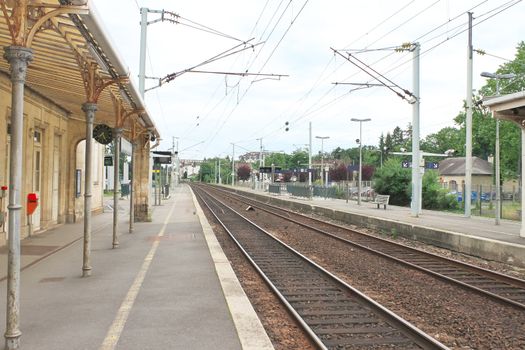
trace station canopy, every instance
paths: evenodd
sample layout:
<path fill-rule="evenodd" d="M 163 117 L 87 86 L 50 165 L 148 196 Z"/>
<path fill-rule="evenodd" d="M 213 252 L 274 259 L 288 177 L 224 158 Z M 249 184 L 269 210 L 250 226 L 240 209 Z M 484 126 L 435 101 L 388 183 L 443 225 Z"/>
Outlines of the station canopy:
<path fill-rule="evenodd" d="M 84 3 L 87 8 L 86 14 L 64 14 L 52 17 L 44 24 L 45 29 L 37 32 L 31 45 L 33 52 L 33 60 L 29 65 L 27 73 L 26 84 L 29 88 L 54 102 L 65 110 L 77 116 L 83 117 L 82 104 L 87 101 L 81 67 L 83 62 L 97 63 L 97 72 L 102 79 L 119 79 L 119 83 L 108 86 L 101 94 L 97 102 L 97 110 L 95 120 L 95 124 L 102 123 L 115 127 L 115 107 L 111 94 L 120 98 L 126 110 L 140 110 L 144 111 L 136 121 L 144 128 L 149 128 L 158 138 L 160 135 L 152 119 L 148 113 L 137 89 L 130 79 L 122 79 L 130 76 L 128 69 L 120 58 L 109 38 L 92 3 L 88 1 L 78 1 L 50 0 L 45 3 L 56 7 L 42 10 L 48 13 L 60 5 L 64 6 L 73 3 Z M 5 16 L 0 15 L 0 45 L 3 47 L 12 45 L 11 36 Z M 4 59 L 0 59 L 0 71 L 9 75 L 9 63 Z M 130 117 L 123 128 L 129 130 Z M 9 16 L 11 9 L 7 7 Z"/>

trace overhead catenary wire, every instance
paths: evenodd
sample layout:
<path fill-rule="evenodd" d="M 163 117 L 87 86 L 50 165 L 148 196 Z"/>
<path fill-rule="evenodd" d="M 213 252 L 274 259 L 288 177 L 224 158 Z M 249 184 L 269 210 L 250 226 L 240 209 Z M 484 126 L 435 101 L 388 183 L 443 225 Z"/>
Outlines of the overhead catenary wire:
<path fill-rule="evenodd" d="M 398 65 L 394 66 L 387 70 L 384 74 L 387 74 L 412 61 L 414 59 L 412 58 L 411 58 L 407 60 Z M 479 6 L 484 3 L 488 0 L 484 0 L 474 6 L 468 10 L 462 12 L 458 15 L 453 17 L 452 21 L 457 19 L 461 16 L 475 8 L 479 7 Z M 380 61 L 394 54 L 394 52 L 392 52 L 388 54 L 379 59 L 372 63 L 372 65 L 374 65 Z M 415 38 L 419 40 L 430 34 L 436 30 L 430 30 L 425 33 L 417 38 Z M 513 0 L 499 6 L 495 9 L 493 9 L 487 12 L 492 12 L 506 5 L 516 0 Z M 445 23 L 450 23 L 450 21 L 448 21 L 436 27 L 435 29 L 438 28 L 442 27 Z M 352 76 L 345 78 L 345 80 L 350 78 Z M 315 102 L 319 104 L 320 101 Z M 453 30 L 457 28 L 453 28 L 452 30 Z M 422 52 L 420 55 L 423 54 Z M 455 35 L 456 36 L 460 34 Z"/>
<path fill-rule="evenodd" d="M 301 8 L 297 14 L 288 26 L 281 37 L 269 56 L 263 65 L 259 70 L 260 73 L 269 61 L 284 38 L 299 16 L 302 12 L 309 0 L 306 0 Z M 252 85 L 251 83 L 243 93 L 239 99 L 238 102 L 226 116 L 223 121 L 213 135 L 209 140 L 209 145 L 211 143 L 222 129 L 228 120 L 235 111 L 240 103 L 244 98 L 250 89 Z M 282 14 L 278 21 L 279 22 L 283 15 Z M 274 31 L 275 27 L 273 28 L 270 34 Z M 285 10 L 289 7 L 287 6 Z"/>

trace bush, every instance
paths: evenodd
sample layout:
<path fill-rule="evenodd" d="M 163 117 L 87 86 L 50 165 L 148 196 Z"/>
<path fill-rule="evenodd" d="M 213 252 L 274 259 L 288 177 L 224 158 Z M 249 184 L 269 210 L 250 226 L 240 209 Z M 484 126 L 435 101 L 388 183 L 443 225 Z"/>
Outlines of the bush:
<path fill-rule="evenodd" d="M 422 205 L 424 209 L 455 209 L 459 206 L 455 196 L 451 194 L 449 194 L 447 190 L 440 187 L 438 180 L 438 175 L 436 171 L 426 171 L 423 177 L 423 185 L 422 192 L 423 201 Z"/>
<path fill-rule="evenodd" d="M 381 194 L 390 195 L 390 204 L 394 205 L 407 206 L 410 202 L 410 193 L 411 173 L 409 169 L 403 169 L 401 166 L 401 162 L 397 159 L 392 158 L 385 162 L 382 169 L 377 169 L 374 175 L 374 189 L 376 193 Z"/>

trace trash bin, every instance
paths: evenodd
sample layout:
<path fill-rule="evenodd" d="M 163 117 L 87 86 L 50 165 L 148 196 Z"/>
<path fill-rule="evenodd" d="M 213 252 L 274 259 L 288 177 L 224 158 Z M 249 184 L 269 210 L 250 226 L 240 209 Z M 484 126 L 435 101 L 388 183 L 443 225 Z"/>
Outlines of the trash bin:
<path fill-rule="evenodd" d="M 165 184 L 164 187 L 164 198 L 168 198 L 169 196 L 169 184 Z"/>
<path fill-rule="evenodd" d="M 121 184 L 121 197 L 125 197 L 129 196 L 130 190 L 129 183 L 125 184 Z"/>

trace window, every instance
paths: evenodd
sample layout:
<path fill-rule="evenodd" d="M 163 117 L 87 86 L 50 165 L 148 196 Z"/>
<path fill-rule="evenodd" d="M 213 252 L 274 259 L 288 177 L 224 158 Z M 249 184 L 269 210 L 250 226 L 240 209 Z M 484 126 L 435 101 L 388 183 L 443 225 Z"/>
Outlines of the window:
<path fill-rule="evenodd" d="M 41 131 L 39 130 L 35 130 L 34 133 L 34 142 L 37 143 L 41 143 Z"/>
<path fill-rule="evenodd" d="M 40 180 L 41 168 L 40 155 L 40 151 L 35 151 L 35 168 L 34 175 L 35 173 L 34 182 L 34 191 L 39 192 L 40 190 Z"/>

